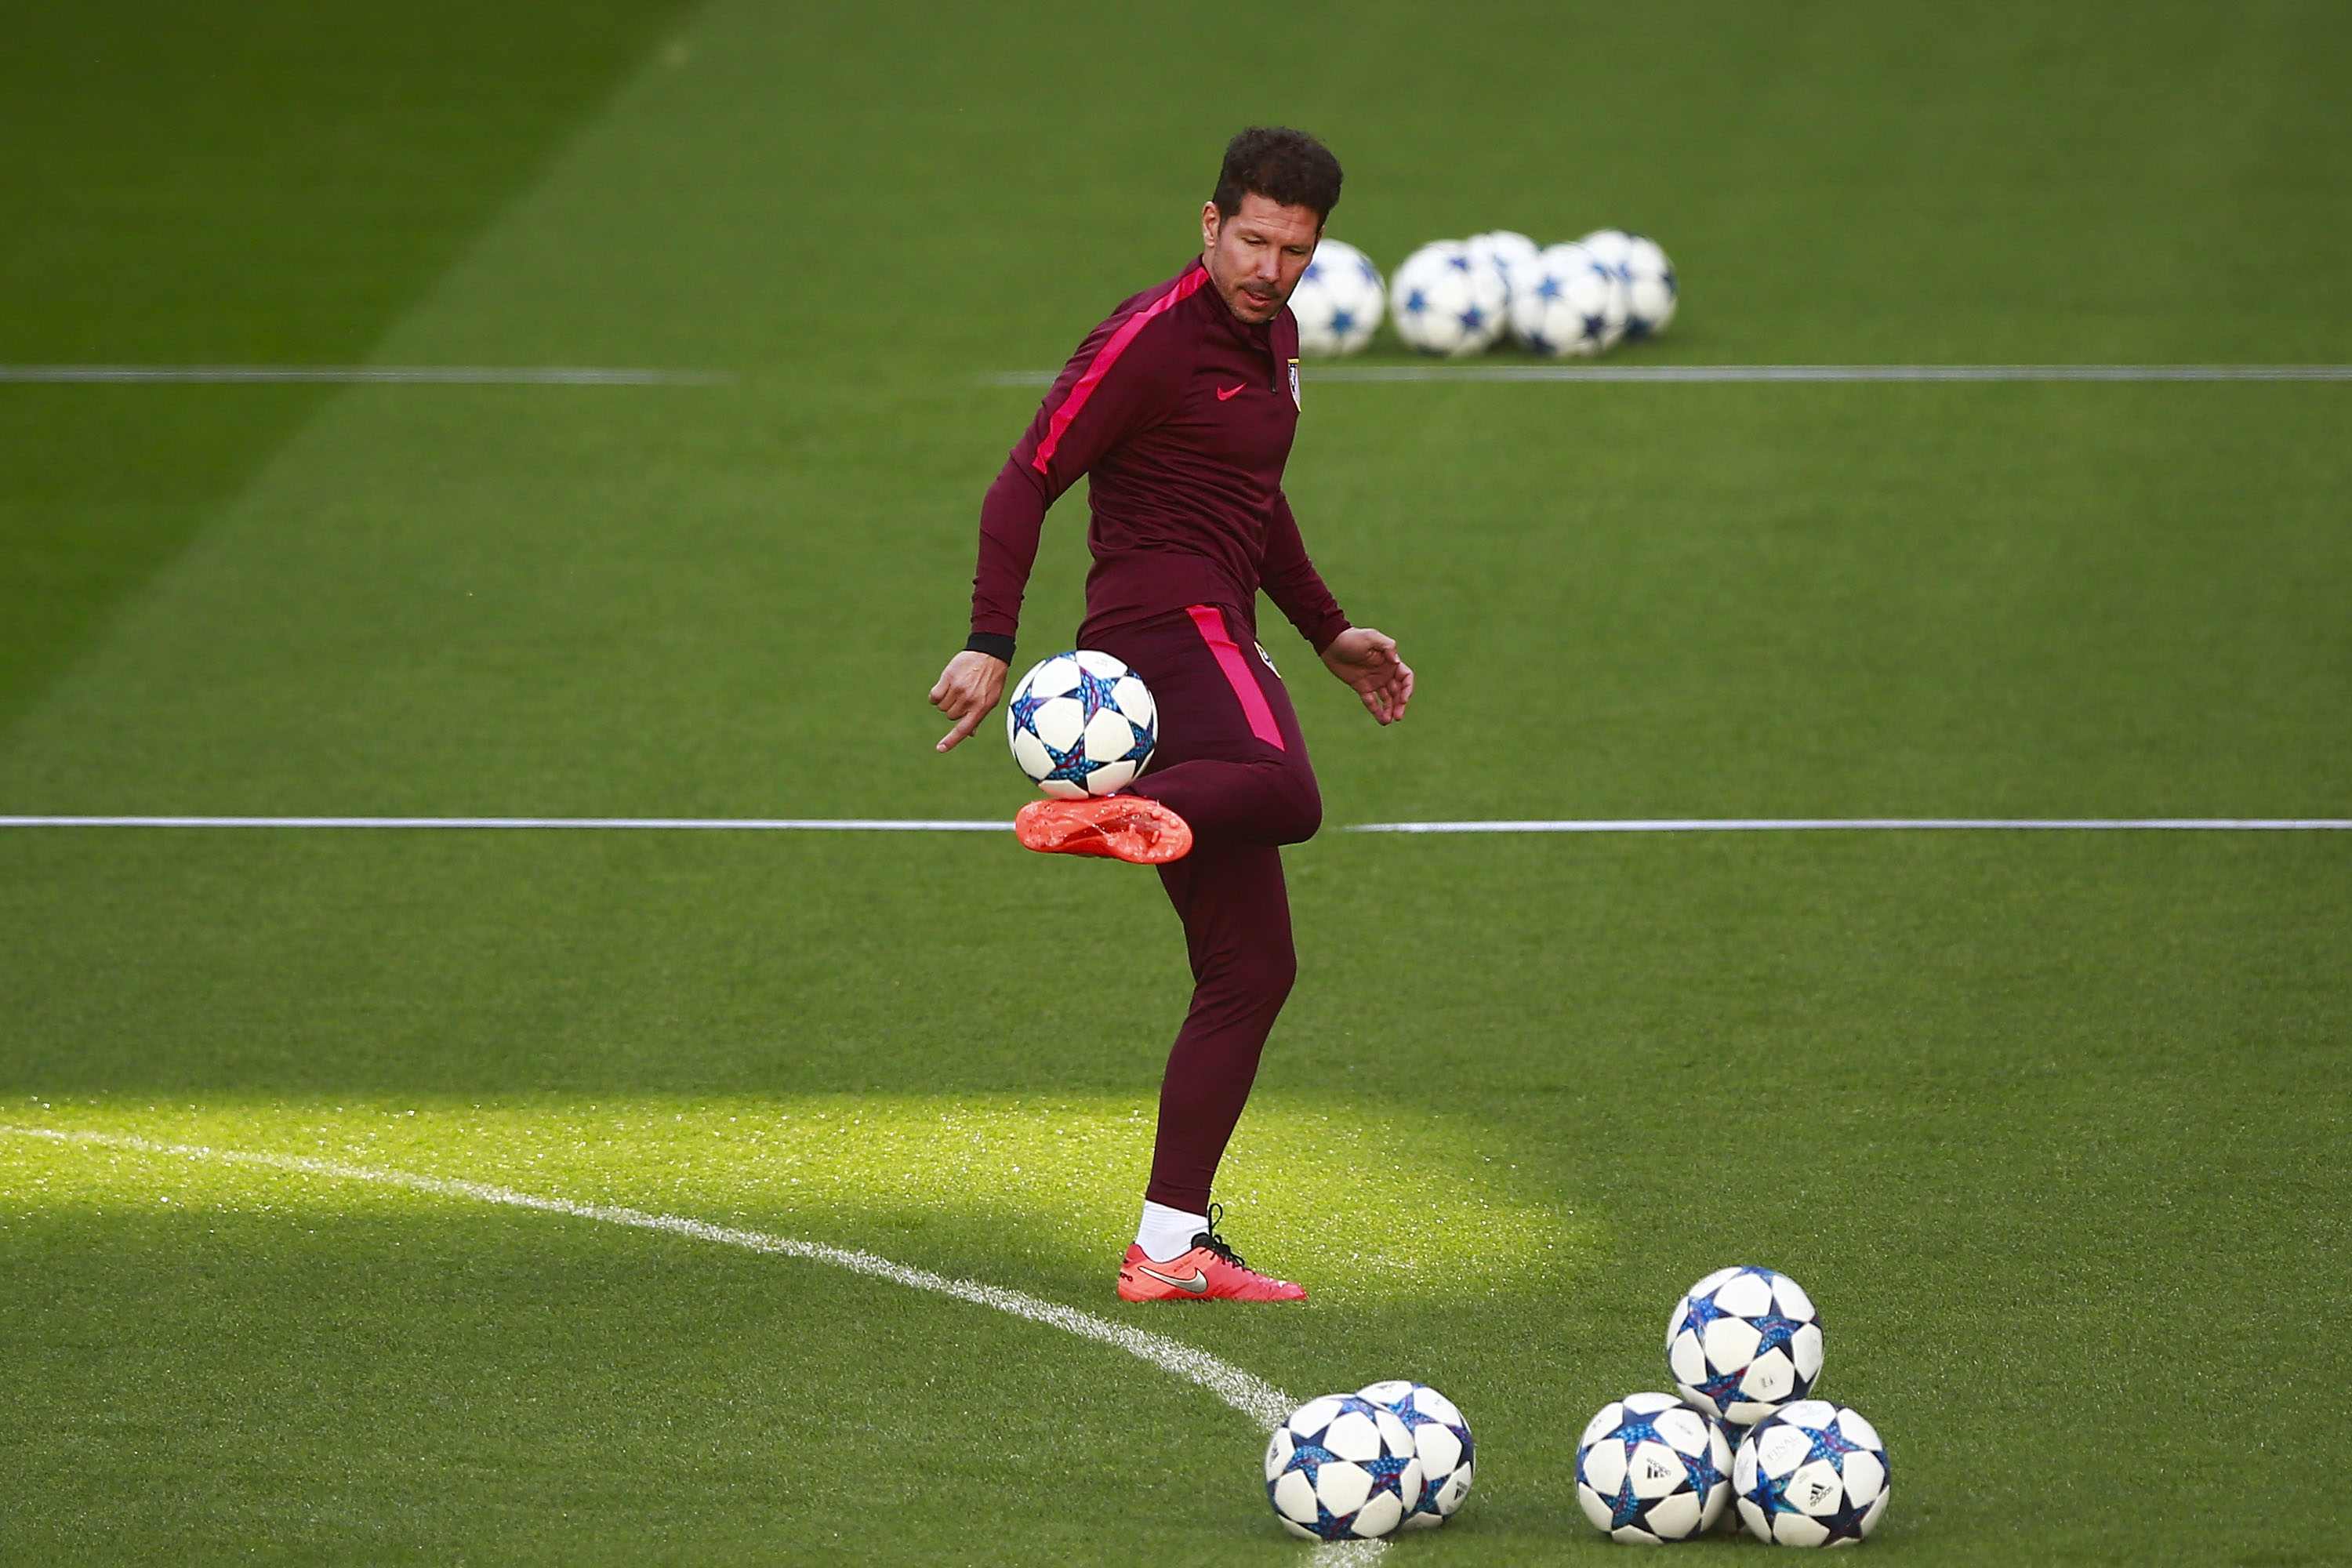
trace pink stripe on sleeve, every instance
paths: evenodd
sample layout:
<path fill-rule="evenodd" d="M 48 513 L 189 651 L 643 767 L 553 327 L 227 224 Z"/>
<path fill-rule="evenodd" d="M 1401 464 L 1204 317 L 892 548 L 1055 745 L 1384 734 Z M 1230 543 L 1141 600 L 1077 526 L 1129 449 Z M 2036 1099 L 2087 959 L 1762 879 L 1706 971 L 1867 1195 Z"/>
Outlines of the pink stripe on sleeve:
<path fill-rule="evenodd" d="M 1197 291 L 1208 277 L 1205 268 L 1197 268 L 1182 276 L 1167 292 L 1128 318 L 1097 353 L 1049 420 L 1048 427 L 1034 454 L 1032 464 L 1040 474 L 1045 472 L 1066 430 L 1092 396 L 1095 390 L 1144 326 Z"/>
<path fill-rule="evenodd" d="M 1213 605 L 1190 605 L 1187 611 L 1234 691 L 1255 737 L 1284 751 L 1287 751 L 1281 731 L 1242 651 L 1227 629 L 1221 612 Z"/>

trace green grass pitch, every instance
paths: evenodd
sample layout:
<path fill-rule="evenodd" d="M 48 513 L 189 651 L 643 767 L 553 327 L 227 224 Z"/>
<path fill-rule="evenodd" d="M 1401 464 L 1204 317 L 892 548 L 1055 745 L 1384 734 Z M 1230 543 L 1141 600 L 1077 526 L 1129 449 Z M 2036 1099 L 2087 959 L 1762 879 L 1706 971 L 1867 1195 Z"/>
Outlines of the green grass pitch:
<path fill-rule="evenodd" d="M 991 738 L 942 760 L 921 694 L 960 637 L 977 499 L 1036 395 L 986 378 L 1052 366 L 1112 301 L 1178 267 L 1223 136 L 1253 119 L 1319 131 L 1350 171 L 1332 230 L 1391 265 L 1421 240 L 1505 225 L 1552 240 L 1615 222 L 1661 236 L 1684 273 L 1683 317 L 1623 363 L 2352 363 L 2352 30 L 2328 4 L 1314 5 L 1273 14 L 833 4 L 94 4 L 0 18 L 0 363 L 642 364 L 730 373 L 705 387 L 0 386 L 0 813 L 1007 816 L 1024 793 Z M 1301 1395 L 1412 1374 L 1461 1400 L 1482 1444 L 1468 1510 L 1394 1561 L 1538 1563 L 1613 1552 L 1575 1512 L 1570 1461 L 1591 1410 L 1662 1381 L 1665 1311 L 1692 1279 L 1731 1260 L 1784 1267 L 1823 1305 L 1823 1387 L 1887 1434 L 1897 1496 L 1868 1553 L 1917 1564 L 2341 1563 L 2352 1311 L 2352 845 L 2344 835 L 1987 834 L 1412 839 L 1330 832 L 1290 856 L 1305 965 L 1224 1179 L 1235 1242 L 1317 1291 L 1303 1311 L 1128 1310 L 1108 1290 L 1148 1155 L 1151 1087 L 1185 992 L 1178 938 L 1150 877 L 965 836 L 0 832 L 0 1124 L 325 1158 L 803 1237 L 1024 1291 L 1178 1337 Z M 1310 373 L 1290 493 L 1342 603 L 1402 639 L 1423 680 L 1412 718 L 1381 733 L 1281 636 L 1336 825 L 1445 816 L 2352 816 L 2352 388 L 2341 385 L 1558 385 L 1318 384 Z M 1192 1383 L 1054 1329 L 817 1265 L 419 1192 L 0 1133 L 0 1563 L 1293 1562 L 1256 1486 L 1260 1432 Z M 1077 617 L 1076 500 L 1051 526 L 1024 647 L 1042 655 Z"/>

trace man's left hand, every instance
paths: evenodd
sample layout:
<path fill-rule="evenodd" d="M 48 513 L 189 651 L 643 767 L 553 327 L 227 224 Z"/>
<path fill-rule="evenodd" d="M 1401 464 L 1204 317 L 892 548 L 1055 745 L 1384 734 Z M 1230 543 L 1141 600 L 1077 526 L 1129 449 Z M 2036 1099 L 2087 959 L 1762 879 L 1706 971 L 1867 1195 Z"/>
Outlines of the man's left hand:
<path fill-rule="evenodd" d="M 1340 634 L 1319 656 L 1332 673 L 1357 691 L 1368 711 L 1384 727 L 1402 718 L 1414 687 L 1413 671 L 1397 656 L 1395 640 L 1370 627 L 1353 627 Z"/>

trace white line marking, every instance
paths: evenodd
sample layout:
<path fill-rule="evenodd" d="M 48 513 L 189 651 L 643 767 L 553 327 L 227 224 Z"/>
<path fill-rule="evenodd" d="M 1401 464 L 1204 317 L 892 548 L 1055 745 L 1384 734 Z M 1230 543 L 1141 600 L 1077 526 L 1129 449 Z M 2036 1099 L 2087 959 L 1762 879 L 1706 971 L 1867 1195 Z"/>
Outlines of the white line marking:
<path fill-rule="evenodd" d="M 1005 832 L 1013 824 L 998 819 L 447 817 L 115 816 L 0 816 L 0 828 L 54 828 L 543 830 L 945 832 Z M 1516 819 L 1378 823 L 1347 826 L 1346 832 L 1402 834 L 1589 833 L 1645 834 L 1701 832 L 1998 830 L 2004 831 L 2352 831 L 2352 818 L 2234 818 L 1980 819 L 1974 818 L 1726 819 Z"/>
<path fill-rule="evenodd" d="M 910 1288 L 944 1294 L 1112 1346 L 1201 1386 L 1269 1432 L 1287 1417 L 1298 1403 L 1272 1384 L 1191 1345 L 1006 1288 L 950 1278 L 866 1253 L 672 1215 L 536 1195 L 500 1186 L 299 1156 L 159 1142 L 133 1136 L 0 1124 L 0 1133 L 149 1154 L 245 1165 L 338 1180 L 355 1181 L 621 1226 L 830 1265 Z"/>
<path fill-rule="evenodd" d="M 1340 365 L 1317 364 L 1306 374 L 1313 383 L 1498 382 L 1669 383 L 2322 383 L 2352 381 L 2352 364 L 1797 364 L 1578 365 L 1514 364 Z M 1014 387 L 1049 386 L 1057 372 L 1001 372 L 978 378 L 983 385 Z"/>
<path fill-rule="evenodd" d="M 76 816 L 0 816 L 0 828 L 70 827 L 200 828 L 461 829 L 535 829 L 947 832 L 1003 832 L 1013 827 L 1009 819 L 787 819 L 536 817 Z"/>
<path fill-rule="evenodd" d="M 369 365 L 354 366 L 296 365 L 0 365 L 0 384 L 299 384 L 534 385 L 722 385 L 736 379 L 729 372 L 618 367 Z"/>
<path fill-rule="evenodd" d="M 1909 831 L 1932 830 L 2079 831 L 2158 830 L 2179 831 L 2352 831 L 2352 819 L 2137 818 L 2134 819 L 1998 819 L 1923 818 L 1919 819 L 1661 819 L 1507 820 L 1379 823 L 1349 826 L 1349 832 L 1409 834 L 1760 832 L 1765 831 Z"/>

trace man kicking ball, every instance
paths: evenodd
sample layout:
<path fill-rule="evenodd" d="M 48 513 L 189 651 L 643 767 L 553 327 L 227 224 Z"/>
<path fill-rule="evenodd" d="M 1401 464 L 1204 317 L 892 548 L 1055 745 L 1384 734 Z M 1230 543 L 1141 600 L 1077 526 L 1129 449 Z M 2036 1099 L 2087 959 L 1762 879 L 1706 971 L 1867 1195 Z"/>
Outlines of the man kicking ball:
<path fill-rule="evenodd" d="M 1202 221 L 1202 254 L 1175 278 L 1127 300 L 1078 346 L 983 501 L 970 638 L 930 691 L 930 701 L 956 722 L 938 750 L 962 742 L 999 701 L 1014 649 L 1019 612 L 1047 509 L 1082 475 L 1090 475 L 1090 571 L 1078 645 L 1119 658 L 1149 685 L 1160 712 L 1160 741 L 1148 771 L 1122 795 L 1031 802 L 1015 820 L 1019 840 L 1032 850 L 1109 857 L 1156 867 L 1183 926 L 1196 988 L 1163 1077 L 1153 1166 L 1138 1233 L 1118 1274 L 1122 1300 L 1303 1300 L 1303 1288 L 1252 1270 L 1218 1234 L 1211 1183 L 1253 1084 L 1263 1045 L 1295 979 L 1296 964 L 1279 846 L 1307 840 L 1320 826 L 1320 797 L 1296 716 L 1273 661 L 1255 639 L 1255 604 L 1261 588 L 1382 726 L 1402 717 L 1414 684 L 1391 637 L 1349 623 L 1310 562 L 1280 483 L 1300 411 L 1297 324 L 1286 305 L 1341 193 L 1339 163 L 1316 139 L 1293 130 L 1252 128 L 1233 139 Z"/>

